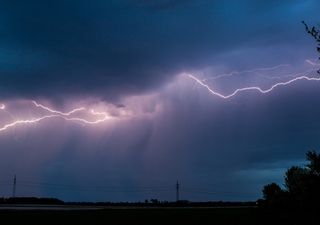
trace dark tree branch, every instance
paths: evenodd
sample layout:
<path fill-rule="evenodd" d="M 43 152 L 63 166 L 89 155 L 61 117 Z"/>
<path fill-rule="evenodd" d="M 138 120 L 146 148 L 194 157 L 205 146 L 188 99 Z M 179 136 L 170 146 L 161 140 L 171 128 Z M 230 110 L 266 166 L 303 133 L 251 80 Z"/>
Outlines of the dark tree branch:
<path fill-rule="evenodd" d="M 311 29 L 303 20 L 302 22 L 305 27 L 307 33 L 309 34 L 316 40 L 317 44 L 317 50 L 320 54 L 320 32 L 319 28 L 317 28 L 314 26 L 313 25 Z M 320 70 L 316 71 L 320 74 Z M 319 58 L 320 60 L 320 57 Z"/>

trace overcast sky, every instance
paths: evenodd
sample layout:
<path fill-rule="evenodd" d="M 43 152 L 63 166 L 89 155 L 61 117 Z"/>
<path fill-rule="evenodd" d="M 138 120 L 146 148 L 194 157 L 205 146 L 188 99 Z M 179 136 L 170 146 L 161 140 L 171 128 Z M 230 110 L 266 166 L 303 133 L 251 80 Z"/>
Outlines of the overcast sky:
<path fill-rule="evenodd" d="M 227 100 L 211 93 L 208 88 L 226 96 L 240 88 L 256 86 L 264 90 L 279 82 L 286 82 L 299 76 L 317 77 L 319 64 L 315 41 L 305 31 L 302 20 L 313 26 L 320 23 L 320 2 L 316 0 L 271 0 L 265 1 L 243 0 L 214 1 L 198 0 L 178 0 L 58 1 L 14 1 L 1 0 L 0 7 L 0 106 L 6 106 L 0 112 L 0 196 L 10 196 L 12 192 L 12 178 L 17 174 L 17 196 L 50 196 L 72 201 L 138 201 L 153 198 L 164 200 L 175 200 L 175 184 L 178 179 L 181 184 L 181 198 L 191 200 L 255 200 L 261 197 L 261 187 L 270 182 L 277 182 L 282 186 L 284 170 L 293 165 L 303 165 L 306 150 L 320 150 L 320 123 L 317 119 L 320 112 L 320 81 L 299 80 L 285 86 L 280 86 L 265 94 L 252 90 L 241 92 Z M 68 115 L 67 119 L 34 104 L 34 100 L 51 109 L 65 112 L 84 106 L 86 111 Z M 49 115 L 56 115 L 37 122 L 17 124 L 1 130 L 7 125 L 19 120 L 30 120 Z M 76 117 L 93 122 L 107 114 L 108 120 L 92 124 L 70 119 Z M 190 78 L 189 73 L 201 81 L 203 85 Z M 98 115 L 92 112 L 106 113 Z"/>

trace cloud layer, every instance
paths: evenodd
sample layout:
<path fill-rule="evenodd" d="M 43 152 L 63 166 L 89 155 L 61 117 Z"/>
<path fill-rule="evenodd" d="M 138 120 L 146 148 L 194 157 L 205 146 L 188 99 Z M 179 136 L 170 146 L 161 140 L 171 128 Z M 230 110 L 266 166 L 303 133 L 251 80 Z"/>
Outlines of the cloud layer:
<path fill-rule="evenodd" d="M 304 31 L 301 19 L 313 24 L 320 20 L 317 10 L 320 4 L 314 0 L 304 1 L 225 1 L 161 0 L 154 1 L 134 0 L 114 1 L 56 1 L 49 3 L 41 1 L 3 1 L 0 11 L 0 91 L 1 101 L 10 107 L 5 111 L 1 111 L 0 124 L 19 118 L 31 118 L 38 115 L 28 102 L 35 100 L 56 109 L 67 111 L 75 107 L 83 106 L 108 111 L 116 120 L 93 126 L 57 118 L 32 125 L 16 127 L 0 134 L 0 172 L 3 195 L 10 195 L 12 175 L 17 173 L 18 181 L 17 193 L 24 195 L 56 196 L 66 200 L 116 201 L 123 200 L 133 201 L 154 198 L 174 200 L 174 184 L 178 178 L 181 182 L 182 198 L 193 200 L 253 200 L 259 197 L 261 186 L 270 181 L 281 182 L 283 171 L 293 164 L 302 164 L 305 151 L 319 148 L 319 124 L 316 119 L 320 113 L 319 96 L 319 83 L 303 81 L 278 89 L 266 95 L 250 92 L 225 100 L 213 96 L 182 73 L 191 73 L 202 79 L 209 79 L 220 74 L 275 66 L 285 64 L 290 66 L 269 71 L 246 72 L 214 80 L 208 80 L 208 85 L 224 93 L 249 85 L 258 85 L 266 88 L 275 82 L 288 80 L 288 76 L 303 72 L 313 67 L 304 60 L 317 57 L 314 44 Z"/>
<path fill-rule="evenodd" d="M 1 33 L 0 44 L 1 81 L 1 95 L 5 97 L 26 97 L 64 98 L 71 95 L 100 97 L 111 100 L 120 96 L 147 91 L 164 83 L 183 70 L 200 69 L 218 61 L 226 61 L 223 56 L 228 52 L 237 53 L 238 49 L 250 49 L 257 48 L 257 51 L 264 51 L 275 46 L 295 45 L 295 49 L 305 49 L 299 46 L 307 43 L 300 20 L 317 21 L 317 1 L 284 1 L 280 2 L 270 1 L 257 2 L 248 0 L 243 2 L 231 1 L 221 3 L 209 1 L 149 1 L 122 0 L 120 1 L 95 1 L 89 4 L 85 1 L 70 2 L 58 1 L 51 3 L 39 1 L 15 1 L 4 1 L 1 8 Z M 267 57 L 269 61 L 275 61 L 262 53 L 260 57 Z M 234 67 L 239 65 L 235 62 L 227 62 Z M 248 66 L 246 62 L 239 62 L 240 66 Z M 268 64 L 264 60 L 258 64 Z"/>

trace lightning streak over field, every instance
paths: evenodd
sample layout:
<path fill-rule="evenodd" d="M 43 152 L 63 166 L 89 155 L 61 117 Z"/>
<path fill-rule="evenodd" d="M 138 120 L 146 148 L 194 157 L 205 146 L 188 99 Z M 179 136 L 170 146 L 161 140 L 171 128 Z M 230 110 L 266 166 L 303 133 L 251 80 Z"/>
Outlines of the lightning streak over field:
<path fill-rule="evenodd" d="M 225 95 L 213 90 L 210 86 L 206 84 L 202 81 L 194 76 L 190 74 L 188 74 L 188 77 L 194 80 L 198 84 L 207 89 L 211 94 L 219 97 L 225 99 L 227 99 L 235 96 L 241 92 L 245 92 L 247 91 L 254 90 L 259 92 L 263 94 L 265 94 L 272 91 L 275 88 L 281 86 L 285 86 L 300 80 L 315 81 L 320 81 L 320 78 L 314 77 L 300 76 L 285 82 L 280 82 L 273 85 L 269 88 L 264 90 L 261 88 L 257 86 L 253 86 L 241 88 L 237 89 L 230 94 L 229 95 Z"/>
<path fill-rule="evenodd" d="M 93 125 L 102 123 L 110 119 L 115 118 L 105 111 L 97 111 L 92 108 L 88 109 L 84 106 L 73 109 L 67 112 L 62 112 L 39 103 L 35 101 L 31 101 L 32 105 L 33 106 L 39 109 L 41 109 L 42 115 L 31 118 L 23 119 L 19 118 L 9 122 L 5 122 L 0 128 L 0 133 L 8 129 L 21 125 L 32 124 L 37 123 L 41 121 L 55 118 L 59 118 L 66 121 L 70 121 L 79 122 L 79 123 Z M 279 82 L 274 84 L 268 89 L 263 89 L 258 86 L 249 86 L 241 88 L 235 89 L 232 93 L 228 94 L 224 94 L 216 91 L 212 88 L 205 82 L 207 80 L 202 80 L 191 74 L 186 74 L 188 78 L 194 80 L 197 84 L 206 89 L 211 94 L 221 98 L 226 99 L 234 97 L 242 92 L 256 91 L 262 94 L 268 93 L 275 89 L 276 87 L 285 86 L 290 84 L 301 80 L 314 81 L 320 81 L 320 77 L 308 77 L 311 73 L 317 70 L 313 68 L 302 73 L 290 74 L 291 75 L 282 76 L 282 78 L 289 77 L 294 77 L 287 81 L 283 82 Z M 272 67 L 260 68 L 249 70 L 242 71 L 238 72 L 232 72 L 228 74 L 224 74 L 217 76 L 212 79 L 216 79 L 225 76 L 231 76 L 236 74 L 245 73 L 255 73 L 259 71 L 268 71 L 278 69 L 281 67 L 286 67 L 291 65 L 286 64 L 283 64 Z M 4 111 L 10 114 L 10 107 L 6 107 L 6 105 L 2 103 L 0 106 L 0 110 Z M 314 66 L 318 65 L 309 60 L 306 60 L 307 63 Z M 277 77 L 275 77 L 269 77 L 273 79 Z"/>
<path fill-rule="evenodd" d="M 0 132 L 4 131 L 8 129 L 19 125 L 36 123 L 46 119 L 55 118 L 59 118 L 63 119 L 67 121 L 75 121 L 80 122 L 86 124 L 96 124 L 104 122 L 109 119 L 111 119 L 111 116 L 106 112 L 97 112 L 93 109 L 89 111 L 84 107 L 76 108 L 68 112 L 63 112 L 55 110 L 43 105 L 36 102 L 37 101 L 32 101 L 32 102 L 35 106 L 44 110 L 50 114 L 30 119 L 19 119 L 12 122 L 6 124 L 1 127 L 0 128 Z M 88 114 L 94 116 L 94 119 L 92 120 L 87 119 L 83 116 L 72 116 L 76 113 L 81 111 L 85 111 Z M 5 104 L 1 104 L 0 109 L 5 109 Z"/>

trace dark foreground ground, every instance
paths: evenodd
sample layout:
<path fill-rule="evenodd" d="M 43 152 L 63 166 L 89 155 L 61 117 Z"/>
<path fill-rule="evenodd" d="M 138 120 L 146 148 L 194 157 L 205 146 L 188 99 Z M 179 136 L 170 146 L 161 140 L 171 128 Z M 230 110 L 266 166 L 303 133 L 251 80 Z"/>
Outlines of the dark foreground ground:
<path fill-rule="evenodd" d="M 253 224 L 257 225 L 270 224 L 279 224 L 283 225 L 290 224 L 320 224 L 320 215 L 316 212 L 302 212 L 296 211 L 270 210 L 254 208 L 148 208 L 120 207 L 118 208 L 92 209 L 74 209 L 72 210 L 58 209 L 51 210 L 47 209 L 41 209 L 16 210 L 0 209 L 0 224 L 57 224 L 61 225 L 72 224 L 86 224 L 90 225 L 99 224 L 145 224 L 152 225 L 159 224 L 163 225 L 176 224 L 188 224 L 201 225 L 206 224 L 233 225 L 248 225 Z"/>

